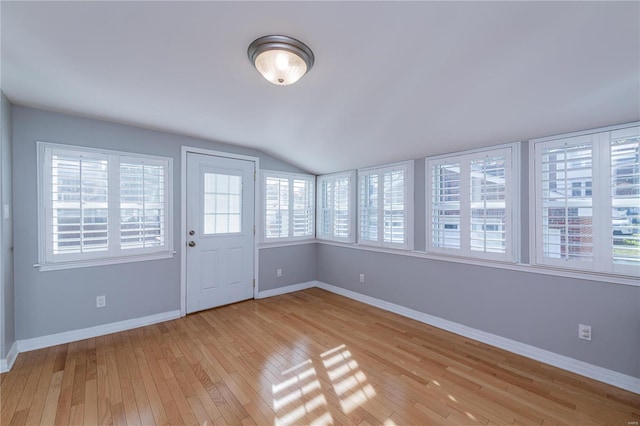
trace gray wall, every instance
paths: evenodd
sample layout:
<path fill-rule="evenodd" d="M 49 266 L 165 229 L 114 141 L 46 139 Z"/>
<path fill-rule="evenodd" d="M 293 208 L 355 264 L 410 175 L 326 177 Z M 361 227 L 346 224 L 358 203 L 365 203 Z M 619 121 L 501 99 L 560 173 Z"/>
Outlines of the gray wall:
<path fill-rule="evenodd" d="M 317 243 L 297 245 L 266 249 L 260 249 L 259 260 L 259 291 L 265 291 L 288 285 L 303 283 L 316 280 L 317 276 L 316 261 L 316 257 Z M 282 268 L 282 276 L 277 278 L 276 273 L 278 268 Z"/>
<path fill-rule="evenodd" d="M 640 288 L 636 287 L 463 264 L 319 244 L 317 269 L 319 281 L 404 306 L 418 311 L 606 368 L 640 378 Z M 593 334 L 592 342 L 578 339 L 578 323 L 591 325 Z M 365 285 L 359 282 L 359 273 L 365 273 Z"/>
<path fill-rule="evenodd" d="M 101 121 L 18 106 L 13 106 L 13 147 L 15 232 L 21 236 L 15 240 L 15 330 L 17 339 L 31 338 L 180 309 L 180 212 L 181 146 L 184 145 L 259 157 L 261 168 L 296 172 L 300 170 L 284 162 L 256 150 Z M 172 157 L 174 161 L 174 247 L 178 253 L 171 259 L 56 271 L 41 272 L 32 266 L 38 261 L 36 170 L 36 141 L 52 142 Z M 301 259 L 297 259 L 285 258 L 276 263 L 283 268 L 294 270 Z M 95 309 L 95 297 L 102 294 L 106 295 L 107 307 Z M 272 258 L 268 256 L 260 265 L 272 270 L 275 265 L 268 265 Z M 315 252 L 310 251 L 306 264 L 315 263 Z M 270 249 L 265 249 L 260 251 L 263 258 Z"/>
<path fill-rule="evenodd" d="M 428 314 L 636 377 L 640 377 L 640 287 L 576 279 L 376 252 L 349 247 L 341 247 L 319 244 L 317 251 L 317 272 L 319 281 L 397 304 Z M 423 160 L 415 160 L 414 200 L 415 220 L 414 230 L 415 250 L 425 250 L 425 173 Z M 522 145 L 522 160 L 521 211 L 519 222 L 521 233 L 521 256 L 524 263 L 528 261 L 528 151 L 527 143 Z M 578 340 L 578 323 L 592 325 L 593 341 Z M 365 273 L 366 284 L 359 283 L 359 273 Z"/>
<path fill-rule="evenodd" d="M 319 244 L 317 255 L 318 280 L 333 285 L 410 308 L 428 314 L 606 368 L 640 378 L 639 356 L 640 352 L 640 288 L 636 287 L 523 272 L 354 249 Z M 593 338 L 591 342 L 578 339 L 578 323 L 592 325 Z M 359 283 L 359 273 L 365 273 L 365 284 Z"/>
<path fill-rule="evenodd" d="M 12 156 L 11 131 L 12 106 L 4 94 L 0 92 L 1 102 L 0 111 L 1 115 L 0 154 L 0 175 L 1 179 L 0 192 L 0 234 L 1 238 L 0 245 L 0 270 L 2 274 L 0 278 L 1 306 L 2 314 L 0 320 L 2 330 L 0 340 L 0 358 L 6 358 L 7 353 L 15 341 L 14 302 L 13 257 L 13 215 L 11 211 L 12 203 Z M 5 205 L 9 206 L 10 215 L 8 219 L 4 219 L 3 210 Z"/>

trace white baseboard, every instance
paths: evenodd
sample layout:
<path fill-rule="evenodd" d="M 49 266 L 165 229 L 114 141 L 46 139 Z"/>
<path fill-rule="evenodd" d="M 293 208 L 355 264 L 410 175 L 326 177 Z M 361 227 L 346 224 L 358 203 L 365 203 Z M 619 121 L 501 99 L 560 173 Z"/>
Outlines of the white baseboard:
<path fill-rule="evenodd" d="M 55 334 L 17 341 L 17 349 L 19 353 L 67 343 L 89 338 L 96 337 L 113 333 L 132 329 L 144 326 L 175 319 L 180 317 L 180 311 L 176 310 L 148 316 L 121 321 L 92 327 L 64 332 Z"/>
<path fill-rule="evenodd" d="M 520 355 L 596 380 L 633 392 L 640 394 L 640 379 L 552 352 L 529 345 L 503 337 L 420 312 L 409 308 L 321 282 L 315 282 L 316 287 L 383 309 L 450 332 Z"/>
<path fill-rule="evenodd" d="M 17 342 L 14 342 L 7 353 L 7 357 L 3 359 L 0 359 L 0 373 L 4 373 L 9 371 L 12 367 L 18 355 L 18 347 Z"/>
<path fill-rule="evenodd" d="M 260 299 L 316 287 L 368 304 L 465 337 L 484 343 L 599 381 L 640 394 L 640 379 L 529 345 L 490 333 L 479 330 L 386 301 L 318 281 L 311 281 L 259 292 L 256 298 Z M 104 335 L 180 318 L 180 311 L 176 310 L 134 319 L 29 339 L 19 340 L 12 345 L 5 359 L 0 360 L 0 373 L 10 370 L 19 353 Z"/>
<path fill-rule="evenodd" d="M 288 293 L 302 290 L 314 287 L 318 284 L 314 281 L 290 285 L 269 290 L 268 290 L 258 292 L 256 299 L 260 299 L 275 296 Z"/>

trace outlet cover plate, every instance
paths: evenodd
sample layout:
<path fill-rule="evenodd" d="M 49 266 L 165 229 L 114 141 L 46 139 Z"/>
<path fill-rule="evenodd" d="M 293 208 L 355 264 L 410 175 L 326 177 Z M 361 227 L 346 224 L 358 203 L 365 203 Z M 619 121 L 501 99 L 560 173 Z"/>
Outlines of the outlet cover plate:
<path fill-rule="evenodd" d="M 98 308 L 105 307 L 106 305 L 106 295 L 96 296 L 96 307 Z"/>

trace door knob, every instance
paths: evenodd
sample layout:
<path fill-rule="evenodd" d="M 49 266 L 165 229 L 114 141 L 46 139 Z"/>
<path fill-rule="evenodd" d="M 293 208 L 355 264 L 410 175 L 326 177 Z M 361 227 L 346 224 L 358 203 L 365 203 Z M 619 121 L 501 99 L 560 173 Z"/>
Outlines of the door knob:
<path fill-rule="evenodd" d="M 190 230 L 189 233 L 190 237 L 191 236 L 195 235 L 195 231 L 194 230 Z"/>
<path fill-rule="evenodd" d="M 195 247 L 196 245 L 195 241 L 189 241 L 188 244 L 189 247 Z"/>

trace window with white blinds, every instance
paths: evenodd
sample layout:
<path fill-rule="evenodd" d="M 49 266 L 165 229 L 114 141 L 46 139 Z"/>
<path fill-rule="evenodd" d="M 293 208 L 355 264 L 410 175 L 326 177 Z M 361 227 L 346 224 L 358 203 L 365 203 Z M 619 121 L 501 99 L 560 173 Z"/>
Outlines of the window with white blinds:
<path fill-rule="evenodd" d="M 561 138 L 534 141 L 531 145 L 535 178 L 535 245 L 535 260 L 538 264 L 598 272 L 640 275 L 640 127 L 636 126 L 608 131 Z"/>
<path fill-rule="evenodd" d="M 315 186 L 315 177 L 311 175 L 289 173 L 270 171 L 263 171 L 262 174 L 264 207 L 263 212 L 263 242 L 268 242 L 309 239 L 314 237 L 315 220 L 314 216 L 315 206 L 314 190 Z"/>
<path fill-rule="evenodd" d="M 170 237 L 170 187 L 171 159 L 167 158 L 140 156 L 133 154 L 45 143 L 38 143 L 39 163 L 40 266 L 46 268 L 49 264 L 64 267 L 83 266 L 83 262 L 106 260 L 110 263 L 118 263 L 118 259 L 172 253 Z"/>
<path fill-rule="evenodd" d="M 120 242 L 123 250 L 154 247 L 163 247 L 165 240 L 165 166 L 161 164 L 148 164 L 150 161 L 140 160 L 136 161 L 121 159 L 120 164 Z"/>
<path fill-rule="evenodd" d="M 541 184 L 542 190 L 540 199 L 542 207 L 542 247 L 543 257 L 551 259 L 560 259 L 592 262 L 593 258 L 593 199 L 592 195 L 587 196 L 579 189 L 584 182 L 591 182 L 593 178 L 592 156 L 593 152 L 591 144 L 577 143 L 544 148 L 541 154 Z"/>
<path fill-rule="evenodd" d="M 517 175 L 514 165 L 517 161 L 518 144 L 512 144 L 502 148 L 435 157 L 426 159 L 427 189 L 427 249 L 433 252 L 442 252 L 464 256 L 506 261 L 515 261 L 516 256 L 513 249 L 515 236 L 513 222 L 517 205 L 515 190 Z"/>
<path fill-rule="evenodd" d="M 412 250 L 413 178 L 413 163 L 409 161 L 387 166 L 358 170 L 359 190 L 359 243 L 363 244 Z"/>
<path fill-rule="evenodd" d="M 355 171 L 350 172 L 319 176 L 317 180 L 317 222 L 316 237 L 321 239 L 351 243 L 355 242 L 354 222 L 355 214 Z"/>
<path fill-rule="evenodd" d="M 461 183 L 459 162 L 450 162 L 452 163 L 434 164 L 431 168 L 431 214 L 431 219 L 430 223 L 432 246 L 435 247 L 451 249 L 460 249 L 460 240 L 461 218 L 460 213 L 461 207 L 460 203 Z"/>

